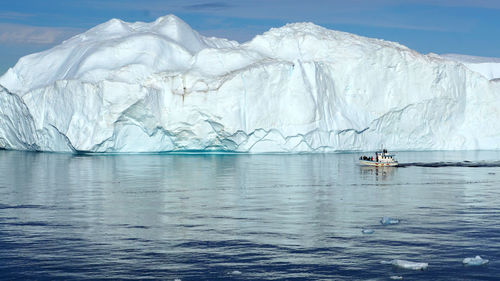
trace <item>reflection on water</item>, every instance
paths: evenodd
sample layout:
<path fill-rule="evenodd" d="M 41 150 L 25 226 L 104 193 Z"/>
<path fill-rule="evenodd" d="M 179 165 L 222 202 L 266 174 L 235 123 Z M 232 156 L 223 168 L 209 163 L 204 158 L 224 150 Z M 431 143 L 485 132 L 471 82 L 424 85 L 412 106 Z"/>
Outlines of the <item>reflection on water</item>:
<path fill-rule="evenodd" d="M 360 166 L 362 176 L 374 176 L 374 177 L 378 182 L 379 180 L 384 181 L 390 179 L 391 177 L 395 172 L 397 168 L 395 167 L 386 167 L 366 166 Z"/>
<path fill-rule="evenodd" d="M 312 280 L 388 279 L 392 274 L 411 279 L 434 279 L 475 280 L 499 276 L 500 244 L 498 238 L 500 211 L 499 167 L 468 168 L 464 167 L 359 167 L 357 154 L 267 155 L 160 155 L 78 155 L 0 151 L 0 233 L 0 279 L 35 279 L 39 280 L 70 279 L 120 279 L 243 280 L 281 279 Z M 495 161 L 500 158 L 500 152 L 398 152 L 398 158 L 405 162 L 474 161 Z M 426 272 L 401 271 L 381 265 L 379 261 L 395 259 L 430 262 Z M 462 258 L 479 255 L 490 260 L 490 265 L 479 269 L 464 268 L 461 263 Z M 400 225 L 385 227 L 378 222 L 383 215 L 401 219 Z M 362 228 L 375 229 L 374 235 L 362 235 Z"/>

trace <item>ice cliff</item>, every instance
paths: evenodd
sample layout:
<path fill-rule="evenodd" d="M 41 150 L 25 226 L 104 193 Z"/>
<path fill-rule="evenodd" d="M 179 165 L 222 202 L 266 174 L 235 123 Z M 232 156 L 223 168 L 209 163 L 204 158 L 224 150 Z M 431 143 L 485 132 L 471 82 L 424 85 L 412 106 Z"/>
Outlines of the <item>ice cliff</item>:
<path fill-rule="evenodd" d="M 383 145 L 393 150 L 471 149 L 500 149 L 500 82 L 475 71 L 461 62 L 436 55 L 422 55 L 400 44 L 326 29 L 310 23 L 296 23 L 273 29 L 243 44 L 224 39 L 203 37 L 176 16 L 168 15 L 150 23 L 128 23 L 113 19 L 72 38 L 49 50 L 24 57 L 0 78 L 0 147 L 8 149 L 79 152 L 220 151 L 253 152 L 310 152 L 352 150 L 373 150 Z"/>

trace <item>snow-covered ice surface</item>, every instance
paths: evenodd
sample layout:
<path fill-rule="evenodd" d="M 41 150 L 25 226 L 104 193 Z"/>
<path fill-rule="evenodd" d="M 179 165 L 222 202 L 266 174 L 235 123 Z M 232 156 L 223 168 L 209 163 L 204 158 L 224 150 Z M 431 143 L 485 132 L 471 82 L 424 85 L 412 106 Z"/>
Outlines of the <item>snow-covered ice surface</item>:
<path fill-rule="evenodd" d="M 129 23 L 113 19 L 72 38 L 49 50 L 24 57 L 0 78 L 0 147 L 8 149 L 55 151 L 118 152 L 199 151 L 272 152 L 312 152 L 354 150 L 372 150 L 384 145 L 394 150 L 472 149 L 500 149 L 500 82 L 470 69 L 459 62 L 436 55 L 422 55 L 400 44 L 326 29 L 310 23 L 296 23 L 273 29 L 243 44 L 224 39 L 204 37 L 172 14 L 150 23 Z"/>
<path fill-rule="evenodd" d="M 495 79 L 500 79 L 500 58 L 479 57 L 473 56 L 462 55 L 454 54 L 446 54 L 441 57 L 463 63 L 467 67 L 472 70 L 479 73 L 488 79 L 492 80 Z"/>

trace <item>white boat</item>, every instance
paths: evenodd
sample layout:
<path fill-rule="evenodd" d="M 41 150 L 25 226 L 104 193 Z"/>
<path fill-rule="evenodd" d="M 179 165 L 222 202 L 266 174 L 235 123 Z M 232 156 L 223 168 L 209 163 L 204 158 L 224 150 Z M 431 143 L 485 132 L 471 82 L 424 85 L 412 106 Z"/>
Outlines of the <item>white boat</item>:
<path fill-rule="evenodd" d="M 386 149 L 383 149 L 383 150 L 375 152 L 375 157 L 373 157 L 361 156 L 359 160 L 360 160 L 360 165 L 365 166 L 387 167 L 387 166 L 391 167 L 399 165 L 398 164 L 398 162 L 394 159 L 395 155 L 393 154 L 389 154 Z"/>

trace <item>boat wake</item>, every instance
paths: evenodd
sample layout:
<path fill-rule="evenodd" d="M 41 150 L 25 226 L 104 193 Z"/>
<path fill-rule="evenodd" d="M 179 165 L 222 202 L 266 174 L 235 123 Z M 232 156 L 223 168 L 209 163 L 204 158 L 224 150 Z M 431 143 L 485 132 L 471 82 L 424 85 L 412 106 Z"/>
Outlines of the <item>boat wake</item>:
<path fill-rule="evenodd" d="M 424 162 L 404 163 L 400 163 L 399 162 L 398 167 L 408 167 L 412 166 L 423 167 L 500 167 L 500 161 L 485 161 L 475 162 L 467 161 L 463 161 L 461 162 L 430 162 L 426 163 Z"/>

